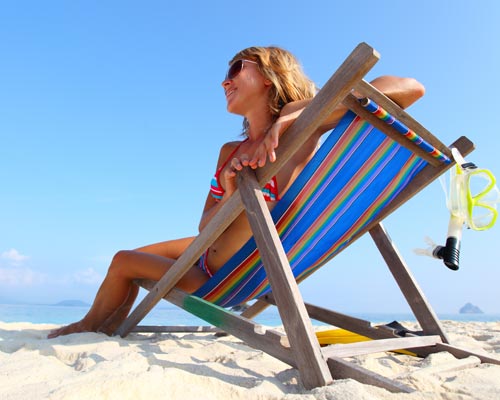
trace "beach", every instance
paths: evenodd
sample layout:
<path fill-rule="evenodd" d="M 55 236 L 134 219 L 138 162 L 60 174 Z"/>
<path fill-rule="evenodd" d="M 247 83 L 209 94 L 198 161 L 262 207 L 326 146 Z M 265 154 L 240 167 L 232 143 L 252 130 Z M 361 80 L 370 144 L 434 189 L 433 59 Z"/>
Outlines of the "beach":
<path fill-rule="evenodd" d="M 133 333 L 125 339 L 94 333 L 75 334 L 48 340 L 45 335 L 57 325 L 10 322 L 0 322 L 0 383 L 2 400 L 27 399 L 232 399 L 361 399 L 500 399 L 500 365 L 480 364 L 475 356 L 460 360 L 445 352 L 434 354 L 424 359 L 396 353 L 380 353 L 354 358 L 355 363 L 414 388 L 415 392 L 407 394 L 396 394 L 352 380 L 337 380 L 329 386 L 310 390 L 304 389 L 296 370 L 264 353 L 251 348 L 232 336 L 218 337 L 211 333 Z M 500 322 L 470 322 L 442 321 L 452 344 L 500 357 Z M 410 329 L 415 327 L 414 322 L 405 323 Z"/>

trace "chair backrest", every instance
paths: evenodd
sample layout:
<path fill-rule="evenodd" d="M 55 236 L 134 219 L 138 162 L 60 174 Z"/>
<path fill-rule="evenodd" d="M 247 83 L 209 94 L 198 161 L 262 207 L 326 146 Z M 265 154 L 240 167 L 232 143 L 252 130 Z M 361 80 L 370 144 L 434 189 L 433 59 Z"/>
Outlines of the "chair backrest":
<path fill-rule="evenodd" d="M 315 155 L 271 212 L 295 277 L 300 281 L 323 265 L 350 244 L 351 240 L 376 219 L 391 202 L 428 163 L 423 159 L 390 138 L 352 112 L 348 112 L 335 129 L 331 132 Z M 265 294 L 270 288 L 254 240 L 250 239 L 195 295 L 213 303 L 226 307 L 237 305 Z"/>

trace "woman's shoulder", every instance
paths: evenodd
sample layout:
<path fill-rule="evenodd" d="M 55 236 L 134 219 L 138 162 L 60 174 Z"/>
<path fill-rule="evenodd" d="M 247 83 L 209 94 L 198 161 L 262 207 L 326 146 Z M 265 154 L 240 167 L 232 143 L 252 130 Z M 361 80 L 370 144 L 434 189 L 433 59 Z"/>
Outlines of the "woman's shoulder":
<path fill-rule="evenodd" d="M 220 149 L 219 155 L 218 164 L 219 167 L 226 162 L 229 157 L 235 152 L 237 148 L 241 145 L 242 141 L 230 141 L 232 142 L 227 142 L 222 145 Z"/>
<path fill-rule="evenodd" d="M 221 151 L 233 150 L 239 146 L 240 146 L 243 141 L 231 141 L 224 143 L 221 147 Z"/>
<path fill-rule="evenodd" d="M 227 142 L 222 145 L 220 149 L 220 157 L 223 158 L 226 156 L 226 158 L 240 146 L 243 141 L 230 141 L 232 142 Z"/>

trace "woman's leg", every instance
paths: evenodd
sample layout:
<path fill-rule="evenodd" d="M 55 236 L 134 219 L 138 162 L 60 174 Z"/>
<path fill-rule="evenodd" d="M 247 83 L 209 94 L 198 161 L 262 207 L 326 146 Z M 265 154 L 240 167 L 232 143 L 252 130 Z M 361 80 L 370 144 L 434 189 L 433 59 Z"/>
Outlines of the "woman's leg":
<path fill-rule="evenodd" d="M 115 255 L 105 278 L 98 291 L 92 307 L 84 318 L 80 321 L 53 331 L 49 334 L 50 338 L 77 332 L 96 331 L 115 313 L 123 319 L 124 310 L 129 311 L 137 294 L 133 280 L 137 278 L 158 280 L 164 275 L 176 260 L 161 255 L 139 251 L 121 251 Z M 176 286 L 188 292 L 193 292 L 209 279 L 198 267 L 194 265 L 178 283 Z M 183 253 L 177 246 L 164 242 L 164 243 L 145 247 L 140 250 L 156 250 L 157 254 L 160 248 L 169 249 L 173 252 Z M 181 239 L 183 244 L 190 243 L 191 239 Z"/>
<path fill-rule="evenodd" d="M 139 287 L 135 284 L 131 284 L 128 296 L 119 308 L 105 320 L 97 330 L 110 336 L 114 334 L 114 333 L 125 319 L 126 319 L 136 299 L 139 292 Z"/>
<path fill-rule="evenodd" d="M 193 241 L 196 237 L 186 237 L 183 238 L 161 242 L 145 246 L 135 249 L 137 251 L 153 254 L 161 255 L 161 256 L 177 260 L 181 255 Z"/>
<path fill-rule="evenodd" d="M 162 242 L 137 248 L 136 251 L 159 255 L 171 259 L 178 259 L 185 250 L 191 244 L 195 237 L 188 237 L 184 238 Z M 128 296 L 124 302 L 98 329 L 97 331 L 112 335 L 125 319 L 128 315 L 136 299 L 140 289 L 134 283 L 130 288 Z"/>

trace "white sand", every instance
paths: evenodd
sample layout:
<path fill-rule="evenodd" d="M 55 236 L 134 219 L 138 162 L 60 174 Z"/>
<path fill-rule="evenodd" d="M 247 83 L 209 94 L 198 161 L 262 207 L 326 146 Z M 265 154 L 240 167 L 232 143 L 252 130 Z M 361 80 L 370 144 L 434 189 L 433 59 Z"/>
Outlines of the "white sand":
<path fill-rule="evenodd" d="M 135 399 L 219 399 L 354 399 L 358 400 L 377 399 L 406 399 L 410 400 L 431 399 L 500 399 L 500 366 L 489 364 L 477 365 L 477 358 L 458 360 L 448 353 L 434 354 L 423 360 L 411 356 L 383 353 L 355 358 L 355 362 L 387 377 L 395 378 L 418 391 L 410 394 L 395 394 L 351 380 L 339 380 L 329 386 L 308 391 L 301 387 L 297 372 L 279 361 L 261 352 L 250 348 L 234 337 L 216 338 L 211 334 L 132 334 L 126 340 L 93 333 L 76 334 L 51 340 L 45 338 L 52 326 L 23 323 L 0 323 L 0 396 L 1 400 L 20 399 Z M 500 356 L 500 322 L 478 323 L 445 322 L 443 324 L 453 344 Z"/>

